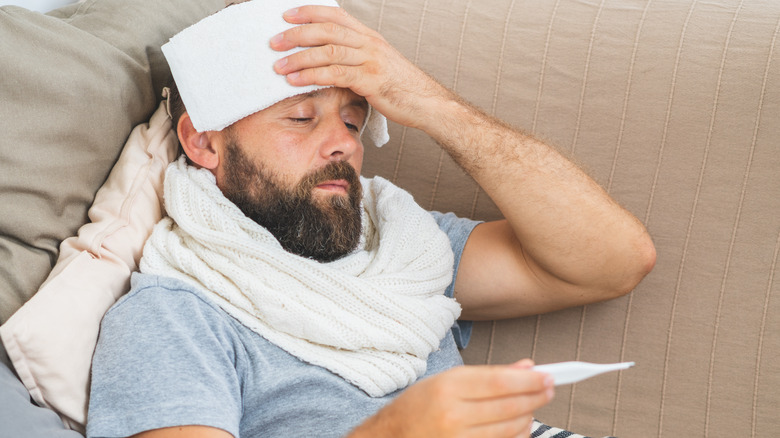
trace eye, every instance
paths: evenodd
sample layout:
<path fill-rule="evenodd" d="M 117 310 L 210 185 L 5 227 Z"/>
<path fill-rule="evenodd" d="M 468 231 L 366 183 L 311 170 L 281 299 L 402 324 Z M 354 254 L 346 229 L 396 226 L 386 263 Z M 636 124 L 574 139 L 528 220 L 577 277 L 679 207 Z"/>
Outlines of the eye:
<path fill-rule="evenodd" d="M 359 132 L 360 128 L 357 126 L 351 123 L 345 122 L 345 126 L 349 129 L 348 130 L 355 132 Z"/>
<path fill-rule="evenodd" d="M 311 118 L 290 118 L 291 121 L 295 123 L 306 123 L 312 120 Z"/>

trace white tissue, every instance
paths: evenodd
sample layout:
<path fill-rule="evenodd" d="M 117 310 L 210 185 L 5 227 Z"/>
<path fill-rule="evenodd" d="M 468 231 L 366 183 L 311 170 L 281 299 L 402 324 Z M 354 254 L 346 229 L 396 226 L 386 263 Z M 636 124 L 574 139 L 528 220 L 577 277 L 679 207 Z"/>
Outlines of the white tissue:
<path fill-rule="evenodd" d="M 219 131 L 241 119 L 287 98 L 327 87 L 319 86 L 295 87 L 286 82 L 285 77 L 276 73 L 272 68 L 275 61 L 303 49 L 297 48 L 287 52 L 278 52 L 270 49 L 270 40 L 273 36 L 295 26 L 283 20 L 282 14 L 289 9 L 305 5 L 339 6 L 334 0 L 254 0 L 230 6 L 181 31 L 161 48 L 167 60 L 185 106 L 197 132 Z M 389 138 L 386 119 L 377 111 L 373 110 L 366 126 L 367 134 L 376 146 L 382 146 Z"/>

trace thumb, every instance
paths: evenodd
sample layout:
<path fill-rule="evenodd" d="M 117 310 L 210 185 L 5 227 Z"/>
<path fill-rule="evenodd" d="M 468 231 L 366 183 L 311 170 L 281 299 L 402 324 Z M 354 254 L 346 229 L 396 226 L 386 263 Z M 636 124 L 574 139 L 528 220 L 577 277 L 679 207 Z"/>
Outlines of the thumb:
<path fill-rule="evenodd" d="M 523 359 L 511 364 L 510 367 L 520 369 L 528 369 L 532 368 L 535 364 L 533 360 L 526 358 L 527 359 Z"/>

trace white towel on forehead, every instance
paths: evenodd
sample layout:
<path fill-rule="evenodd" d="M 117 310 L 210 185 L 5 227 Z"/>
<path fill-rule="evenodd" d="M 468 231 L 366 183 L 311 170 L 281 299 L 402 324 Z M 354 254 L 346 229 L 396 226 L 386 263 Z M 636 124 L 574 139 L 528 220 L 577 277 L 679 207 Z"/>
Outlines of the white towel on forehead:
<path fill-rule="evenodd" d="M 278 52 L 270 49 L 270 40 L 273 36 L 295 26 L 282 19 L 283 12 L 304 5 L 339 6 L 334 0 L 253 0 L 228 7 L 183 30 L 170 39 L 161 49 L 169 65 L 184 104 L 197 132 L 219 131 L 241 119 L 287 98 L 327 87 L 319 86 L 296 87 L 289 84 L 284 77 L 273 70 L 273 62 L 303 48 L 297 48 L 287 52 Z M 377 111 L 371 109 L 364 129 L 376 147 L 385 144 L 389 138 L 386 119 Z"/>

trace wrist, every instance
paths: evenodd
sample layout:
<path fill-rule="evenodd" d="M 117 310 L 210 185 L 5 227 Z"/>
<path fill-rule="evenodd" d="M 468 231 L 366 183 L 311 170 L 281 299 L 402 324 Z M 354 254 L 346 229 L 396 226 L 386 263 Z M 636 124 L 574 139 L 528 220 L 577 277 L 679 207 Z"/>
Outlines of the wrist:
<path fill-rule="evenodd" d="M 421 114 L 415 122 L 414 127 L 426 133 L 436 141 L 441 144 L 446 144 L 449 137 L 463 129 L 463 124 L 468 122 L 473 117 L 471 114 L 473 110 L 471 106 L 450 90 L 437 83 L 435 84 L 440 88 L 421 103 Z"/>

